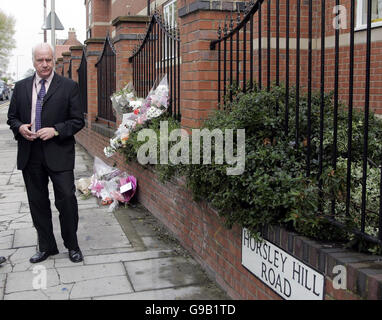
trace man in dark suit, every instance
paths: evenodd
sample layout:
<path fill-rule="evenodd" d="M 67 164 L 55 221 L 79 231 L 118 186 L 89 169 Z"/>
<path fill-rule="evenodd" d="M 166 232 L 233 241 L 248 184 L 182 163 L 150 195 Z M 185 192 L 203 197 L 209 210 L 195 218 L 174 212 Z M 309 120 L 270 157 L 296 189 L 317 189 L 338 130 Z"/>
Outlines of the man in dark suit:
<path fill-rule="evenodd" d="M 69 251 L 69 257 L 72 262 L 79 262 L 83 260 L 83 256 L 77 241 L 78 209 L 74 182 L 75 142 L 74 135 L 84 127 L 83 113 L 79 96 L 79 88 L 76 82 L 58 75 L 53 70 L 54 63 L 52 47 L 48 44 L 44 43 L 35 46 L 32 51 L 33 59 L 33 64 L 36 70 L 34 76 L 27 78 L 16 83 L 8 112 L 8 124 L 13 132 L 18 144 L 17 167 L 22 171 L 27 193 L 33 223 L 37 231 L 39 249 L 37 253 L 31 257 L 30 263 L 38 263 L 53 255 L 58 254 L 57 244 L 53 233 L 52 216 L 49 197 L 48 184 L 50 178 L 53 184 L 55 205 L 58 210 L 61 229 L 61 235 L 64 241 L 64 245 Z"/>

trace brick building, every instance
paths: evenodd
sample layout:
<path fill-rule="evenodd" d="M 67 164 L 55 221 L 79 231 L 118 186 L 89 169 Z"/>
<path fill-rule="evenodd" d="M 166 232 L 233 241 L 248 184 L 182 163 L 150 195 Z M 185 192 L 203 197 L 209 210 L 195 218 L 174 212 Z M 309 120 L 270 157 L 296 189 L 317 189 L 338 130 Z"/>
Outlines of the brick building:
<path fill-rule="evenodd" d="M 211 41 L 218 39 L 219 28 L 222 36 L 229 32 L 232 19 L 233 29 L 243 17 L 245 2 L 192 0 L 147 1 L 117 0 L 85 0 L 86 12 L 87 39 L 83 46 L 71 46 L 67 58 L 63 55 L 64 74 L 68 69 L 69 61 L 75 57 L 77 62 L 76 68 L 72 67 L 72 77 L 76 80 L 81 77 L 80 86 L 87 104 L 85 111 L 86 126 L 75 138 L 92 154 L 131 173 L 137 178 L 139 187 L 138 198 L 141 203 L 162 221 L 203 266 L 212 278 L 235 299 L 276 299 L 280 297 L 240 265 L 241 231 L 237 226 L 230 230 L 225 230 L 216 212 L 205 203 L 194 203 L 181 178 L 166 184 L 160 182 L 154 173 L 136 163 L 126 164 L 120 153 L 107 160 L 102 152 L 121 120 L 113 117 L 108 97 L 126 83 L 144 75 L 129 59 L 142 42 L 152 19 L 151 15 L 156 8 L 160 13 L 167 30 L 176 29 L 175 35 L 179 38 L 179 52 L 174 44 L 174 52 L 180 57 L 170 63 L 179 111 L 182 127 L 188 129 L 199 127 L 210 111 L 216 109 L 218 104 L 218 89 L 225 85 L 220 83 L 226 74 L 218 73 L 224 62 L 218 59 L 219 51 L 210 49 Z M 263 0 L 261 7 L 261 17 L 258 11 L 253 18 L 253 33 L 239 33 L 238 40 L 234 40 L 234 47 L 241 45 L 239 51 L 227 54 L 226 58 L 234 62 L 227 73 L 231 72 L 243 84 L 252 77 L 265 87 L 277 78 L 282 84 L 288 75 L 289 84 L 294 85 L 298 80 L 301 91 L 306 91 L 311 78 L 312 90 L 319 90 L 322 84 L 326 91 L 334 90 L 337 72 L 338 76 L 338 94 L 340 101 L 347 102 L 349 97 L 349 72 L 351 36 L 351 0 L 340 1 L 341 7 L 336 10 L 336 0 L 312 1 L 311 21 L 308 0 L 290 0 L 288 8 L 285 0 Z M 381 275 L 364 274 L 357 266 L 358 259 L 348 260 L 345 254 L 340 259 L 335 250 L 326 252 L 323 247 L 284 230 L 271 228 L 268 234 L 269 239 L 308 263 L 325 274 L 326 299 L 382 299 Z M 362 109 L 365 105 L 367 34 L 366 26 L 367 0 L 354 1 L 354 74 L 353 99 L 354 107 Z M 372 0 L 372 14 L 370 70 L 370 108 L 382 114 L 382 0 Z M 335 290 L 332 285 L 333 277 L 332 266 L 343 259 L 352 271 L 348 276 L 348 290 Z M 169 45 L 164 48 L 153 45 L 151 51 L 164 50 L 166 58 L 154 61 L 154 70 L 150 71 L 147 82 L 155 79 L 158 67 L 168 59 Z M 252 34 L 252 48 L 242 47 L 245 41 L 249 41 Z M 311 51 L 311 73 L 308 62 Z M 311 38 L 309 32 L 309 20 L 312 28 Z M 336 48 L 340 59 L 336 63 Z M 147 61 L 154 57 L 148 52 Z M 153 33 L 161 29 L 155 25 Z M 336 30 L 338 30 L 338 41 L 336 45 Z M 325 14 L 321 15 L 322 3 Z M 225 54 L 220 50 L 220 59 Z M 324 18 L 324 28 L 320 28 Z M 248 73 L 253 67 L 253 75 Z M 157 33 L 159 39 L 163 33 Z M 254 67 L 250 62 L 253 57 Z"/>
<path fill-rule="evenodd" d="M 71 46 L 74 50 L 79 47 L 82 49 L 82 44 L 77 38 L 75 29 L 69 27 L 68 35 L 68 39 L 56 39 L 56 43 L 55 54 L 57 62 L 56 65 L 56 72 L 65 76 L 70 76 L 68 74 L 72 72 L 72 68 L 78 67 L 79 64 L 75 60 L 81 59 L 82 51 L 80 56 L 76 56 L 71 57 Z"/>

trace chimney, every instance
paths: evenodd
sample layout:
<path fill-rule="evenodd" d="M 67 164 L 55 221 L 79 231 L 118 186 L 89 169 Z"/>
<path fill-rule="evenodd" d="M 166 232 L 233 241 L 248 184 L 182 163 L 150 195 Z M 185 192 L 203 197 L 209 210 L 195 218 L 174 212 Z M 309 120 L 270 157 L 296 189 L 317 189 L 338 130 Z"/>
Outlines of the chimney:
<path fill-rule="evenodd" d="M 68 35 L 68 40 L 75 40 L 73 41 L 77 40 L 76 36 L 76 32 L 74 28 L 69 28 Z"/>

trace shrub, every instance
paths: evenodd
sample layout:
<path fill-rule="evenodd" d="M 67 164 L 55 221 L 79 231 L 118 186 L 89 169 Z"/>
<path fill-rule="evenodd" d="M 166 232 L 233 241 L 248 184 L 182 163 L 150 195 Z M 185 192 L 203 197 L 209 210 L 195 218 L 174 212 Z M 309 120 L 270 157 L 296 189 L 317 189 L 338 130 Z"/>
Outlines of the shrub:
<path fill-rule="evenodd" d="M 226 176 L 225 166 L 213 164 L 209 165 L 191 165 L 186 168 L 188 185 L 197 199 L 207 199 L 225 218 L 228 227 L 236 223 L 251 230 L 255 234 L 266 224 L 280 224 L 293 229 L 301 234 L 325 241 L 355 241 L 354 235 L 350 232 L 351 228 L 360 228 L 361 189 L 364 117 L 360 111 L 353 111 L 351 203 L 349 217 L 345 216 L 347 157 L 347 148 L 348 113 L 342 104 L 338 109 L 338 119 L 337 166 L 333 168 L 333 148 L 334 106 L 332 93 L 324 95 L 324 118 L 322 175 L 319 177 L 320 123 L 320 93 L 313 93 L 311 109 L 311 134 L 310 175 L 307 176 L 308 99 L 306 95 L 300 96 L 299 111 L 299 140 L 296 141 L 295 110 L 291 108 L 296 105 L 294 89 L 290 89 L 288 133 L 285 129 L 285 88 L 275 87 L 268 91 L 256 91 L 245 94 L 239 92 L 232 103 L 226 102 L 225 106 L 206 121 L 204 127 L 212 130 L 216 128 L 245 129 L 246 135 L 246 170 L 241 176 Z M 375 237 L 378 232 L 379 186 L 380 169 L 369 165 L 368 170 L 367 205 L 367 232 Z M 369 119 L 369 146 L 368 155 L 371 163 L 378 163 L 382 153 L 382 123 L 370 112 Z M 345 224 L 345 228 L 339 228 L 328 222 L 332 214 L 332 201 L 334 205 L 336 219 Z M 322 189 L 318 188 L 321 181 Z"/>
<path fill-rule="evenodd" d="M 184 175 L 195 200 L 207 200 L 224 218 L 227 227 L 231 227 L 235 223 L 252 231 L 253 234 L 258 234 L 263 226 L 271 224 L 281 225 L 309 237 L 324 241 L 338 241 L 347 242 L 355 248 L 381 253 L 381 247 L 369 244 L 358 238 L 351 232 L 352 228 L 360 229 L 361 218 L 362 164 L 364 125 L 364 114 L 359 111 L 354 111 L 352 117 L 352 126 L 351 199 L 349 216 L 345 215 L 346 204 L 348 112 L 342 103 L 337 110 L 338 130 L 336 167 L 333 167 L 334 123 L 334 106 L 332 93 L 324 94 L 322 156 L 322 172 L 320 176 L 320 128 L 321 102 L 319 93 L 312 93 L 311 116 L 311 132 L 310 175 L 307 174 L 308 134 L 308 100 L 306 94 L 299 97 L 299 137 L 296 142 L 295 91 L 292 87 L 289 93 L 288 131 L 286 131 L 285 114 L 286 109 L 284 101 L 286 92 L 284 87 L 273 87 L 270 91 L 256 90 L 248 93 L 236 92 L 232 102 L 226 101 L 224 107 L 217 111 L 202 126 L 208 130 L 219 129 L 224 133 L 225 129 L 245 129 L 245 171 L 240 175 L 227 175 L 226 170 L 230 165 L 215 163 L 215 145 L 212 144 L 211 156 L 212 164 L 168 165 L 156 165 L 155 169 L 162 180 L 169 179 L 175 174 Z M 380 161 L 382 153 L 382 129 L 381 122 L 370 112 L 369 123 L 367 202 L 366 232 L 375 237 L 379 230 L 378 225 L 380 170 L 377 165 Z M 126 146 L 122 151 L 128 161 L 135 159 L 138 149 L 144 142 L 137 141 L 138 129 L 130 137 Z M 180 127 L 178 122 L 169 117 L 162 116 L 145 125 L 159 134 L 160 121 L 169 120 L 169 131 Z M 330 222 L 334 210 L 336 220 L 344 224 L 343 229 Z"/>

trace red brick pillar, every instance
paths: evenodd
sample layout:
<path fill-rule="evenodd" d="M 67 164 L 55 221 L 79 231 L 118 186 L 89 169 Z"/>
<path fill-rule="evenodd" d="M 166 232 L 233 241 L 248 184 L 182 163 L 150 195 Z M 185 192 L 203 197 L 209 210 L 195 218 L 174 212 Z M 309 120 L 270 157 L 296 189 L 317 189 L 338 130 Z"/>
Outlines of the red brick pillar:
<path fill-rule="evenodd" d="M 68 52 L 64 52 L 62 53 L 63 59 L 64 77 L 68 77 L 68 73 L 70 62 L 71 53 L 69 50 Z"/>
<path fill-rule="evenodd" d="M 83 46 L 72 46 L 70 47 L 72 66 L 72 71 L 71 69 L 72 76 L 72 80 L 78 82 L 78 73 L 77 71 L 80 65 L 82 57 L 83 51 Z"/>
<path fill-rule="evenodd" d="M 88 106 L 87 121 L 90 128 L 92 122 L 94 122 L 97 114 L 98 105 L 97 84 L 97 69 L 95 65 L 98 61 L 102 53 L 103 48 L 105 39 L 103 38 L 93 38 L 85 41 L 86 47 L 87 69 L 87 79 L 88 101 Z"/>
<path fill-rule="evenodd" d="M 57 74 L 62 75 L 63 65 L 63 58 L 61 57 L 57 59 L 56 62 L 56 66 L 55 70 Z"/>
<path fill-rule="evenodd" d="M 92 14 L 91 29 L 91 33 L 90 37 L 93 38 L 105 37 L 108 32 L 111 33 L 112 31 L 112 27 L 110 23 L 111 19 L 110 13 L 111 15 L 111 10 L 112 4 L 116 1 L 104 0 L 92 0 Z"/>
<path fill-rule="evenodd" d="M 145 16 L 127 16 L 125 17 L 117 17 L 112 23 L 115 28 L 115 36 L 113 39 L 114 45 L 116 52 L 116 89 L 117 91 L 124 87 L 128 83 L 133 80 L 133 71 L 132 64 L 128 61 L 133 52 L 135 46 L 139 40 L 139 35 L 146 33 L 146 25 L 149 21 L 149 17 Z M 117 119 L 117 126 L 122 119 Z"/>
<path fill-rule="evenodd" d="M 194 5 L 195 0 L 182 0 L 179 4 L 179 24 L 181 44 L 181 113 L 182 117 L 181 124 L 186 129 L 197 128 L 202 124 L 203 120 L 207 118 L 211 110 L 217 108 L 217 85 L 218 74 L 217 51 L 210 50 L 210 41 L 217 39 L 217 31 L 220 23 L 226 18 L 227 12 L 215 10 Z"/>
<path fill-rule="evenodd" d="M 133 50 L 139 39 L 139 35 L 145 34 L 146 30 L 146 25 L 150 20 L 150 18 L 146 16 L 125 16 L 123 17 L 118 17 L 111 22 L 115 28 L 115 37 L 113 38 L 114 46 L 117 52 L 116 59 L 116 89 L 119 90 L 128 82 L 132 81 L 132 66 L 127 59 L 133 54 Z"/>

